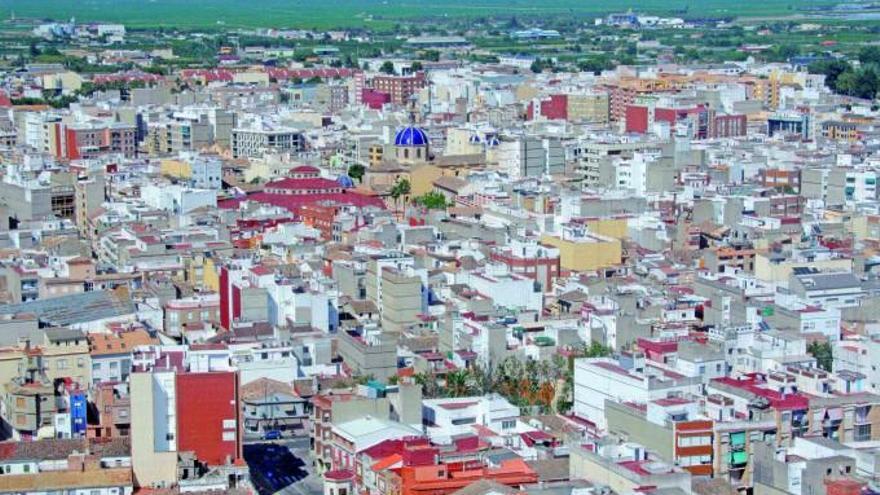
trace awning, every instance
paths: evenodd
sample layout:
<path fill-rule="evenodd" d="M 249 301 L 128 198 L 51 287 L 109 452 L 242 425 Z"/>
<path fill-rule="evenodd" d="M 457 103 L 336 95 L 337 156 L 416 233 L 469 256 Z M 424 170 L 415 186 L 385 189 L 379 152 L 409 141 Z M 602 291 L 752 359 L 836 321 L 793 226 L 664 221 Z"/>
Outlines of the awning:
<path fill-rule="evenodd" d="M 741 446 L 745 445 L 746 437 L 745 432 L 740 432 L 736 433 L 730 433 L 730 442 L 731 446 Z"/>
<path fill-rule="evenodd" d="M 834 421 L 839 421 L 843 419 L 843 412 L 842 408 L 831 408 L 826 411 L 826 414 L 829 420 Z"/>

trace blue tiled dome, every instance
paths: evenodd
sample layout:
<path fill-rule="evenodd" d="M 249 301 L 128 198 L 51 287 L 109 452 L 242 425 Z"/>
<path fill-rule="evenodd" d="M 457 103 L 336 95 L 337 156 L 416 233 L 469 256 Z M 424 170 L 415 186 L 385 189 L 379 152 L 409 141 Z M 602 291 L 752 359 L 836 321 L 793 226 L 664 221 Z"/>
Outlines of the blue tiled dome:
<path fill-rule="evenodd" d="M 428 143 L 428 138 L 426 133 L 421 128 L 411 126 L 402 129 L 398 131 L 395 137 L 395 146 L 426 146 Z"/>
<path fill-rule="evenodd" d="M 344 174 L 337 177 L 337 182 L 341 187 L 346 188 L 350 188 L 354 187 L 354 182 L 350 176 Z"/>

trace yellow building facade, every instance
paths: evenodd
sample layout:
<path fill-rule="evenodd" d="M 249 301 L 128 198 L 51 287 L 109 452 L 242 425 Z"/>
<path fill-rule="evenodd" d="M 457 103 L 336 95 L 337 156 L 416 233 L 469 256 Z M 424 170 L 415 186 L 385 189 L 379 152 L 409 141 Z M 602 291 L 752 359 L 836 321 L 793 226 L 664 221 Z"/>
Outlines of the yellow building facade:
<path fill-rule="evenodd" d="M 541 242 L 559 249 L 561 267 L 566 270 L 577 271 L 590 271 L 619 265 L 622 261 L 622 245 L 620 240 L 607 236 L 592 233 L 577 239 L 564 239 L 560 237 L 546 235 L 542 237 Z"/>

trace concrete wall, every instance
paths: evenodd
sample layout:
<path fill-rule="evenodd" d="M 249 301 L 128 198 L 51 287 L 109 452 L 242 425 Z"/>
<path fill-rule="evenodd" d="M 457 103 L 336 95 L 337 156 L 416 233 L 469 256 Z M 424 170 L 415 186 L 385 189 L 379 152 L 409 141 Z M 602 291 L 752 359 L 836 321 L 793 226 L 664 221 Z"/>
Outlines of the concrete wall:
<path fill-rule="evenodd" d="M 136 485 L 144 487 L 157 486 L 167 486 L 177 481 L 177 452 L 156 452 L 154 447 L 155 443 L 155 420 L 153 416 L 154 406 L 153 381 L 151 373 L 135 373 L 130 376 L 131 418 L 131 450 L 132 464 Z"/>
<path fill-rule="evenodd" d="M 655 453 L 665 462 L 670 463 L 674 462 L 674 434 L 672 428 L 667 428 L 650 422 L 643 416 L 636 414 L 632 409 L 614 401 L 606 401 L 605 408 L 605 414 L 609 431 L 624 435 L 630 440 L 642 444 L 649 450 Z"/>

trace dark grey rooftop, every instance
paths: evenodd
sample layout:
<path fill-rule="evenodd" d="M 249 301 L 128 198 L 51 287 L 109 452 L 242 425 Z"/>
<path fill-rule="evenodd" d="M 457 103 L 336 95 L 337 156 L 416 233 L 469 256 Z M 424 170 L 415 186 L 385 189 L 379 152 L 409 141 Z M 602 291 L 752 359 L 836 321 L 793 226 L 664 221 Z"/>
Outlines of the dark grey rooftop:
<path fill-rule="evenodd" d="M 111 291 L 94 291 L 82 293 L 3 306 L 0 306 L 0 314 L 13 314 L 30 313 L 36 315 L 43 325 L 60 326 L 66 326 L 117 317 L 134 313 L 136 308 L 130 298 L 123 298 Z"/>

